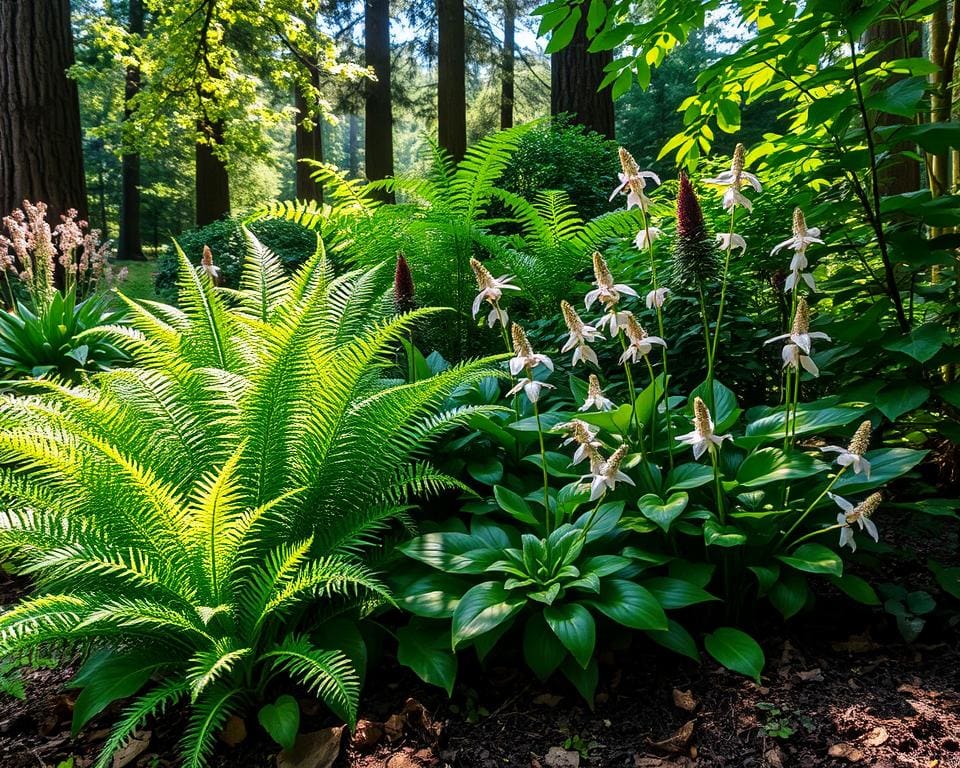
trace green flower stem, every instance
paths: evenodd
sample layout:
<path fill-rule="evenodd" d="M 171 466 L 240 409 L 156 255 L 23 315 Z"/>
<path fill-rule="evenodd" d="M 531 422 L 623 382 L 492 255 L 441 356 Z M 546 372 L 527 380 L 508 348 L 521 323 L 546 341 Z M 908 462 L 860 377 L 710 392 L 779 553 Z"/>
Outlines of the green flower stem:
<path fill-rule="evenodd" d="M 701 318 L 703 322 L 705 342 L 705 351 L 707 358 L 707 396 L 706 401 L 709 409 L 713 414 L 715 409 L 713 385 L 713 359 L 709 327 L 709 323 L 707 317 L 706 303 L 702 285 L 698 283 L 698 290 L 701 309 Z"/>
<path fill-rule="evenodd" d="M 788 548 L 794 548 L 804 541 L 819 535 L 843 528 L 846 525 L 835 524 L 834 525 L 811 532 L 795 540 Z"/>
<path fill-rule="evenodd" d="M 790 395 L 791 391 L 791 378 L 793 374 L 793 368 L 787 365 L 786 370 L 784 388 L 785 395 L 784 396 L 785 401 L 784 408 L 784 437 L 783 450 L 787 451 L 789 444 L 789 427 L 790 421 L 791 399 Z"/>
<path fill-rule="evenodd" d="M 799 395 L 801 374 L 799 362 L 794 377 L 794 387 L 792 417 L 791 440 L 791 446 L 795 442 L 797 422 L 799 401 Z"/>
<path fill-rule="evenodd" d="M 672 426 L 671 422 L 668 386 L 669 379 L 668 374 L 667 350 L 665 345 L 661 349 L 662 366 L 664 377 L 664 391 L 665 415 L 667 431 L 668 453 L 669 465 L 672 470 L 674 465 L 673 455 L 669 448 L 673 443 Z M 653 288 L 656 292 L 659 288 L 653 242 L 650 236 L 646 211 L 641 207 L 642 224 L 647 233 L 647 247 L 649 254 Z M 656 312 L 659 337 L 665 339 L 665 334 L 662 308 L 656 301 L 654 305 Z"/>
<path fill-rule="evenodd" d="M 631 420 L 635 422 L 636 426 L 638 441 L 641 455 L 645 461 L 643 442 L 639 419 L 636 412 L 636 394 L 632 374 L 630 361 L 624 360 L 624 368 L 627 381 L 631 405 Z M 627 343 L 622 333 L 618 335 L 620 338 L 622 348 L 625 352 L 627 348 Z"/>
<path fill-rule="evenodd" d="M 597 515 L 600 507 L 606 494 L 606 490 L 604 490 L 591 513 L 585 525 L 579 538 L 579 543 L 585 543 L 585 540 L 588 535 L 590 530 Z"/>
<path fill-rule="evenodd" d="M 713 339 L 711 353 L 711 359 L 716 357 L 725 303 L 725 298 L 728 280 L 728 273 L 733 244 L 732 239 L 734 232 L 736 205 L 731 208 L 729 237 L 725 256 L 721 282 L 721 292 L 717 318 Z"/>
<path fill-rule="evenodd" d="M 544 437 L 538 405 L 537 401 L 532 401 L 532 405 L 537 425 L 540 455 L 541 459 L 544 491 L 545 521 L 545 528 L 548 536 L 552 529 L 552 521 L 553 515 L 550 509 L 549 482 Z M 532 379 L 532 371 L 528 365 L 527 370 L 527 376 Z"/>
<path fill-rule="evenodd" d="M 725 508 L 722 484 L 719 468 L 718 455 L 718 451 L 716 447 L 711 445 L 709 449 L 713 468 L 715 488 L 717 511 L 721 524 L 725 524 Z"/>
<path fill-rule="evenodd" d="M 783 535 L 780 540 L 778 546 L 782 546 L 794 531 L 806 518 L 810 513 L 832 489 L 840 478 L 845 472 L 848 467 L 841 467 L 832 480 L 818 496 L 801 514 L 798 518 Z"/>
<path fill-rule="evenodd" d="M 648 355 L 645 355 L 644 358 L 649 372 L 653 394 L 653 409 L 651 414 L 650 435 L 650 453 L 654 454 L 656 450 L 656 412 L 657 408 L 656 387 L 656 377 Z"/>
<path fill-rule="evenodd" d="M 500 320 L 501 334 L 508 356 L 513 353 L 512 347 L 504 320 L 504 315 L 499 305 L 499 301 L 494 301 L 493 306 L 496 310 Z M 519 400 L 519 393 L 513 396 L 513 407 L 515 415 L 515 422 L 521 421 L 521 414 Z M 517 461 L 520 461 L 519 450 L 519 445 L 517 451 Z"/>

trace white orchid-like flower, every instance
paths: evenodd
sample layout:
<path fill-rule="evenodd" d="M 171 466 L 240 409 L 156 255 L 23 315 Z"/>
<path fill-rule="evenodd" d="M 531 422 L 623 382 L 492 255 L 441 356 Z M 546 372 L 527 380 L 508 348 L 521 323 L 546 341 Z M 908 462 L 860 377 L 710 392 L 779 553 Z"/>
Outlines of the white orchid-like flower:
<path fill-rule="evenodd" d="M 613 312 L 620 299 L 622 294 L 637 297 L 636 291 L 625 284 L 615 284 L 606 261 L 599 252 L 595 251 L 592 257 L 596 288 L 587 293 L 585 297 L 585 305 L 588 310 L 598 300 L 609 312 Z M 610 334 L 615 335 L 617 331 L 613 327 Z M 605 324 L 601 320 L 600 327 Z"/>
<path fill-rule="evenodd" d="M 534 352 L 524 331 L 518 324 L 514 323 L 511 327 L 511 332 L 515 356 L 509 360 L 509 369 L 512 375 L 517 376 L 522 370 L 527 370 L 529 376 L 538 365 L 542 365 L 552 372 L 554 368 L 554 364 L 548 356 Z"/>
<path fill-rule="evenodd" d="M 201 270 L 207 274 L 214 283 L 217 283 L 221 273 L 220 268 L 214 264 L 212 252 L 208 245 L 204 245 L 201 262 Z"/>
<path fill-rule="evenodd" d="M 527 377 L 522 377 L 507 393 L 508 397 L 517 394 L 522 390 L 531 403 L 537 403 L 543 389 L 555 389 L 554 385 Z"/>
<path fill-rule="evenodd" d="M 585 459 L 595 457 L 602 444 L 596 439 L 597 431 L 591 430 L 590 425 L 579 419 L 574 419 L 569 422 L 558 427 L 570 435 L 561 443 L 565 446 L 576 442 L 578 446 L 573 456 L 572 464 L 576 465 Z"/>
<path fill-rule="evenodd" d="M 837 516 L 837 524 L 841 526 L 839 547 L 849 546 L 852 552 L 856 552 L 853 524 L 858 525 L 861 531 L 865 531 L 876 543 L 879 539 L 879 532 L 871 518 L 883 498 L 879 492 L 875 492 L 859 504 L 855 505 L 843 498 L 832 493 L 827 494 L 842 510 Z"/>
<path fill-rule="evenodd" d="M 626 361 L 639 362 L 640 358 L 647 356 L 655 345 L 666 347 L 666 342 L 660 337 L 648 335 L 632 314 L 630 314 L 624 327 L 625 333 L 629 343 L 619 361 L 623 365 Z"/>
<path fill-rule="evenodd" d="M 687 434 L 676 437 L 677 441 L 692 447 L 695 460 L 699 459 L 707 450 L 713 451 L 718 450 L 724 440 L 732 440 L 732 435 L 728 434 L 719 436 L 714 433 L 714 425 L 710 412 L 703 400 L 698 395 L 694 401 L 694 416 L 693 420 L 694 430 Z"/>
<path fill-rule="evenodd" d="M 823 244 L 819 228 L 808 228 L 802 210 L 798 207 L 794 209 L 793 220 L 793 235 L 788 239 L 776 245 L 771 251 L 771 255 L 775 255 L 785 248 L 789 248 L 794 251 L 790 266 L 790 274 L 785 282 L 784 287 L 785 292 L 791 292 L 801 279 L 815 292 L 816 288 L 813 276 L 805 272 L 808 266 L 808 260 L 806 256 L 806 248 L 813 243 Z"/>
<path fill-rule="evenodd" d="M 570 335 L 560 352 L 567 352 L 574 349 L 572 363 L 575 367 L 579 362 L 586 361 L 599 365 L 596 353 L 586 343 L 603 337 L 601 332 L 591 325 L 584 323 L 570 303 L 563 299 L 561 303 L 562 314 Z"/>
<path fill-rule="evenodd" d="M 870 463 L 864 456 L 868 448 L 872 430 L 871 420 L 866 420 L 860 425 L 846 448 L 834 445 L 825 446 L 821 448 L 821 452 L 838 454 L 835 462 L 842 467 L 852 467 L 855 474 L 865 473 L 866 479 L 870 478 L 871 467 Z"/>
<path fill-rule="evenodd" d="M 594 374 L 590 374 L 588 382 L 588 393 L 583 405 L 578 409 L 581 411 L 586 411 L 592 408 L 601 411 L 608 411 L 614 409 L 614 403 L 604 396 L 598 377 Z"/>
<path fill-rule="evenodd" d="M 590 500 L 595 501 L 605 494 L 607 490 L 615 490 L 616 482 L 624 482 L 630 485 L 636 485 L 632 479 L 620 470 L 620 466 L 628 451 L 627 444 L 622 444 L 609 459 L 591 463 L 591 474 L 584 476 L 584 480 L 589 479 L 591 490 Z"/>
<path fill-rule="evenodd" d="M 820 371 L 810 356 L 813 339 L 820 339 L 829 341 L 830 337 L 822 332 L 809 332 L 809 310 L 808 305 L 804 297 L 800 297 L 798 301 L 792 328 L 788 334 L 782 334 L 767 340 L 764 344 L 767 344 L 789 339 L 789 343 L 785 344 L 782 351 L 782 356 L 784 367 L 791 366 L 796 369 L 801 366 L 813 376 L 818 376 Z"/>
<path fill-rule="evenodd" d="M 500 307 L 499 302 L 505 289 L 519 291 L 519 287 L 512 284 L 513 277 L 508 275 L 495 278 L 484 265 L 475 258 L 470 258 L 470 265 L 474 273 L 479 291 L 472 304 L 472 315 L 475 319 L 483 301 L 488 302 L 492 308 L 487 319 L 488 326 L 491 328 L 499 321 L 505 328 L 508 321 L 507 311 Z"/>
<path fill-rule="evenodd" d="M 619 150 L 619 156 L 623 172 L 617 174 L 620 182 L 610 196 L 610 202 L 619 194 L 627 194 L 627 210 L 638 207 L 646 213 L 651 202 L 645 193 L 647 179 L 653 181 L 658 185 L 662 182 L 656 173 L 649 171 L 641 171 L 632 155 L 622 146 Z"/>
<path fill-rule="evenodd" d="M 662 287 L 649 291 L 646 296 L 645 302 L 648 309 L 651 309 L 655 307 L 659 309 L 663 307 L 667 297 L 672 294 L 671 293 L 670 289 Z"/>
<path fill-rule="evenodd" d="M 745 253 L 747 245 L 743 237 L 736 233 L 727 233 L 718 233 L 716 238 L 722 251 L 739 249 L 742 255 Z"/>
<path fill-rule="evenodd" d="M 762 192 L 762 186 L 755 175 L 744 170 L 745 158 L 745 149 L 743 145 L 738 143 L 735 149 L 730 170 L 723 172 L 714 178 L 705 180 L 704 183 L 725 187 L 723 198 L 723 208 L 729 211 L 739 205 L 751 212 L 753 206 L 752 202 L 739 191 L 745 182 L 758 193 Z"/>
<path fill-rule="evenodd" d="M 635 246 L 640 250 L 645 250 L 654 242 L 664 234 L 661 229 L 650 224 L 649 226 L 639 231 L 635 239 Z"/>

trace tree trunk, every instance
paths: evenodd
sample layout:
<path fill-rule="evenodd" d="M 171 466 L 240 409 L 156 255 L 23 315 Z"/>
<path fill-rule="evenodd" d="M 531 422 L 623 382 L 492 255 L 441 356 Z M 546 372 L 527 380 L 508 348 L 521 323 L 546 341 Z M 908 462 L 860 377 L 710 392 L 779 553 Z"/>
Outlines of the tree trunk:
<path fill-rule="evenodd" d="M 78 92 L 76 84 L 65 72 L 74 62 L 69 0 L 0 0 L 0 155 L 0 215 L 7 215 L 25 199 L 47 202 L 50 222 L 56 224 L 67 209 L 76 208 L 81 219 L 88 219 Z"/>
<path fill-rule="evenodd" d="M 615 133 L 615 122 L 614 107 L 610 86 L 598 92 L 598 87 L 605 75 L 604 67 L 612 61 L 612 51 L 607 51 L 592 53 L 588 51 L 589 43 L 586 33 L 587 17 L 583 14 L 571 41 L 565 48 L 551 55 L 551 114 L 569 113 L 572 121 L 613 140 Z"/>
<path fill-rule="evenodd" d="M 358 178 L 359 174 L 359 119 L 356 113 L 350 113 L 349 118 L 348 153 L 348 163 L 350 178 Z"/>
<path fill-rule="evenodd" d="M 304 124 L 305 119 L 309 112 L 310 107 L 301 89 L 298 86 L 295 90 L 295 107 L 297 111 L 295 134 L 295 160 L 296 168 L 295 195 L 298 200 L 309 200 L 322 202 L 323 196 L 322 186 L 311 176 L 315 169 L 312 165 L 303 163 L 303 160 L 323 161 L 323 147 L 320 117 L 311 118 Z M 311 78 L 315 87 L 319 87 L 319 71 L 313 63 Z"/>
<path fill-rule="evenodd" d="M 500 127 L 502 131 L 513 126 L 514 114 L 515 54 L 515 33 L 516 11 L 515 0 L 504 0 L 504 34 L 501 67 Z"/>
<path fill-rule="evenodd" d="M 118 254 L 118 259 L 145 260 L 141 239 L 140 182 L 140 155 L 135 153 L 123 155 L 121 159 L 121 188 Z M 140 90 L 140 69 L 138 64 L 131 64 L 126 70 L 124 120 L 129 119 L 132 113 L 131 101 Z M 129 0 L 128 28 L 131 35 L 142 35 L 144 31 L 143 5 L 141 0 Z"/>
<path fill-rule="evenodd" d="M 438 144 L 447 151 L 456 162 L 462 160 L 466 151 L 465 39 L 464 0 L 437 0 L 438 32 Z"/>
<path fill-rule="evenodd" d="M 212 123 L 201 121 L 198 126 L 200 133 L 208 137 L 208 142 L 197 142 L 195 159 L 196 169 L 195 183 L 196 197 L 196 226 L 201 227 L 230 214 L 230 209 L 228 173 L 225 163 L 214 153 L 214 145 L 223 145 L 223 123 Z"/>
<path fill-rule="evenodd" d="M 389 0 L 366 0 L 364 41 L 366 65 L 374 70 L 377 80 L 366 82 L 365 103 L 365 173 L 367 179 L 373 181 L 394 176 L 393 141 L 393 123 L 391 89 L 390 4 Z M 384 198 L 393 198 L 390 194 Z"/>

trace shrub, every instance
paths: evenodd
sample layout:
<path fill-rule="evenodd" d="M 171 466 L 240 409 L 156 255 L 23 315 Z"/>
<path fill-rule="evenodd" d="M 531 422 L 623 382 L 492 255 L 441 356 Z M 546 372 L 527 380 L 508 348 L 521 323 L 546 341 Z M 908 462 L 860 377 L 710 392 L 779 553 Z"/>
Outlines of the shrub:
<path fill-rule="evenodd" d="M 408 514 L 408 497 L 459 484 L 419 458 L 427 443 L 480 408 L 443 411 L 439 406 L 452 391 L 489 373 L 485 361 L 465 364 L 413 385 L 399 385 L 383 375 L 395 347 L 413 324 L 435 311 L 424 309 L 390 318 L 373 270 L 332 277 L 321 249 L 288 279 L 279 260 L 250 236 L 250 250 L 229 310 L 204 270 L 195 270 L 181 251 L 181 309 L 156 304 L 131 306 L 132 328 L 114 327 L 110 336 L 134 359 L 134 367 L 98 374 L 90 386 L 67 388 L 48 383 L 37 397 L 0 399 L 0 487 L 6 500 L 0 518 L 0 545 L 34 581 L 37 592 L 0 616 L 0 656 L 52 643 L 67 643 L 96 650 L 74 681 L 81 689 L 74 713 L 75 730 L 115 699 L 132 696 L 96 764 L 109 766 L 112 754 L 146 719 L 182 703 L 191 706 L 182 744 L 185 766 L 203 766 L 228 715 L 261 704 L 277 678 L 286 678 L 315 694 L 351 724 L 355 721 L 363 648 L 354 622 L 391 598 L 367 561 L 366 552 L 387 524 Z"/>
<path fill-rule="evenodd" d="M 174 238 L 192 263 L 199 264 L 205 245 L 209 246 L 221 271 L 223 286 L 237 288 L 242 273 L 246 251 L 246 242 L 243 232 L 243 220 L 239 218 L 225 218 L 202 227 L 184 232 Z M 316 244 L 316 235 L 297 223 L 278 219 L 265 219 L 248 223 L 249 229 L 261 242 L 272 250 L 287 269 L 292 269 L 303 261 L 304 255 L 312 252 Z M 177 286 L 179 263 L 175 248 L 169 245 L 161 251 L 156 263 L 155 282 L 156 293 L 163 301 L 175 303 L 177 299 Z"/>

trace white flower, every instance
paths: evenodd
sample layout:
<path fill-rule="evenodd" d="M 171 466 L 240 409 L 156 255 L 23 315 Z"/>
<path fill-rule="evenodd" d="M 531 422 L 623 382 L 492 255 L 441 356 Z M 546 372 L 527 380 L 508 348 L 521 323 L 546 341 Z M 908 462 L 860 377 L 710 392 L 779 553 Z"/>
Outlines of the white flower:
<path fill-rule="evenodd" d="M 532 349 L 525 333 L 519 325 L 515 323 L 511 327 L 511 331 L 515 356 L 509 360 L 509 371 L 515 376 L 525 369 L 531 371 L 539 365 L 543 365 L 551 371 L 555 368 L 550 358 L 542 354 L 535 353 Z"/>
<path fill-rule="evenodd" d="M 559 428 L 569 433 L 569 437 L 561 443 L 565 446 L 573 442 L 577 442 L 578 446 L 573 456 L 572 464 L 577 464 L 587 458 L 594 458 L 602 444 L 595 439 L 597 432 L 590 429 L 589 425 L 578 419 L 574 419 L 570 422 L 559 426 Z"/>
<path fill-rule="evenodd" d="M 221 273 L 220 268 L 214 264 L 212 252 L 208 245 L 204 245 L 201 262 L 201 270 L 207 274 L 214 283 L 217 283 Z"/>
<path fill-rule="evenodd" d="M 864 420 L 856 431 L 847 448 L 834 445 L 825 446 L 821 448 L 821 452 L 838 454 L 836 460 L 837 464 L 843 467 L 852 466 L 855 474 L 865 473 L 866 479 L 870 479 L 871 464 L 864 456 L 868 448 L 872 429 L 871 420 Z"/>
<path fill-rule="evenodd" d="M 492 328 L 498 320 L 505 328 L 508 319 L 506 311 L 499 307 L 499 300 L 501 299 L 503 290 L 520 290 L 518 286 L 513 285 L 510 281 L 514 278 L 510 276 L 502 276 L 496 279 L 476 258 L 471 258 L 470 263 L 471 267 L 474 272 L 479 292 L 475 298 L 472 307 L 472 316 L 476 318 L 482 302 L 487 301 L 492 307 L 487 319 L 487 324 Z"/>
<path fill-rule="evenodd" d="M 550 384 L 525 377 L 520 379 L 507 393 L 508 397 L 517 394 L 522 390 L 530 401 L 532 403 L 536 403 L 539 399 L 542 389 L 546 388 L 551 389 L 556 388 Z"/>
<path fill-rule="evenodd" d="M 610 197 L 610 202 L 619 194 L 623 193 L 627 194 L 627 208 L 640 207 L 645 213 L 648 209 L 651 200 L 644 194 L 647 178 L 660 185 L 660 178 L 654 173 L 650 171 L 640 171 L 636 162 L 630 153 L 625 149 L 621 147 L 618 152 L 623 171 L 618 176 L 620 183 L 614 190 Z"/>
<path fill-rule="evenodd" d="M 771 256 L 788 247 L 798 254 L 803 254 L 810 243 L 823 244 L 823 240 L 819 238 L 821 233 L 819 228 L 807 228 L 805 219 L 801 210 L 798 206 L 793 213 L 793 235 L 788 239 L 776 245 L 771 251 Z M 803 265 L 804 269 L 806 265 L 805 259 Z M 794 269 L 793 264 L 790 269 Z"/>
<path fill-rule="evenodd" d="M 651 225 L 639 231 L 635 239 L 635 245 L 638 249 L 643 250 L 662 236 L 663 232 L 657 227 Z"/>
<path fill-rule="evenodd" d="M 621 294 L 637 296 L 636 291 L 624 284 L 615 284 L 606 262 L 601 254 L 595 251 L 592 257 L 596 288 L 585 295 L 585 305 L 588 310 L 598 299 L 607 309 L 612 311 L 619 301 Z M 615 329 L 611 333 L 616 334 Z"/>
<path fill-rule="evenodd" d="M 624 482 L 630 485 L 635 485 L 631 478 L 620 470 L 620 465 L 628 450 L 626 445 L 622 444 L 608 460 L 596 462 L 591 462 L 591 474 L 584 476 L 584 480 L 590 479 L 591 494 L 589 499 L 593 501 L 598 499 L 605 494 L 606 490 L 614 490 L 617 482 Z"/>
<path fill-rule="evenodd" d="M 666 346 L 666 342 L 660 337 L 648 335 L 631 313 L 624 327 L 626 335 L 629 341 L 629 345 L 618 361 L 622 364 L 629 360 L 635 363 L 650 353 L 653 345 Z"/>
<path fill-rule="evenodd" d="M 590 374 L 589 379 L 588 394 L 583 404 L 579 409 L 581 411 L 586 411 L 592 408 L 601 411 L 608 411 L 614 408 L 613 402 L 604 396 L 603 392 L 600 386 L 599 380 L 595 374 Z"/>
<path fill-rule="evenodd" d="M 627 310 L 622 310 L 618 311 L 611 311 L 602 316 L 596 323 L 598 328 L 608 331 L 611 338 L 615 338 L 619 332 L 623 329 L 632 313 Z"/>
<path fill-rule="evenodd" d="M 806 283 L 812 292 L 816 292 L 816 287 L 814 277 L 809 273 L 798 269 L 791 272 L 786 279 L 784 285 L 784 292 L 790 293 L 801 279 Z"/>
<path fill-rule="evenodd" d="M 653 307 L 662 308 L 666 299 L 671 293 L 670 289 L 661 287 L 650 291 L 646 296 L 645 302 L 648 309 L 652 309 Z"/>
<path fill-rule="evenodd" d="M 843 511 L 837 515 L 837 522 L 841 527 L 839 547 L 849 546 L 852 552 L 856 552 L 856 543 L 854 537 L 853 524 L 857 524 L 862 532 L 864 529 L 875 542 L 879 540 L 878 530 L 874 522 L 870 519 L 882 500 L 881 493 L 875 492 L 859 504 L 855 505 L 843 498 L 832 493 L 828 494 Z"/>
<path fill-rule="evenodd" d="M 735 149 L 730 170 L 723 172 L 713 179 L 707 179 L 704 183 L 726 187 L 723 196 L 723 208 L 728 211 L 739 205 L 745 208 L 748 212 L 752 210 L 752 202 L 739 191 L 745 181 L 758 193 L 762 191 L 762 186 L 754 174 L 744 171 L 745 149 L 742 144 L 738 143 Z"/>
<path fill-rule="evenodd" d="M 699 395 L 694 401 L 694 430 L 687 434 L 676 437 L 677 441 L 692 446 L 695 459 L 699 459 L 707 450 L 713 451 L 719 449 L 723 441 L 733 437 L 729 434 L 721 436 L 714 435 L 714 425 L 709 410 Z"/>
<path fill-rule="evenodd" d="M 569 302 L 562 300 L 561 305 L 562 314 L 570 334 L 560 352 L 567 352 L 574 349 L 572 361 L 573 366 L 584 360 L 599 365 L 596 353 L 586 343 L 603 337 L 595 327 L 584 323 Z"/>
<path fill-rule="evenodd" d="M 716 238 L 722 251 L 738 249 L 744 254 L 747 246 L 746 242 L 742 236 L 737 233 L 718 233 Z"/>
<path fill-rule="evenodd" d="M 809 309 L 805 298 L 799 297 L 796 312 L 791 331 L 786 334 L 782 334 L 767 340 L 764 344 L 790 339 L 790 343 L 786 344 L 781 352 L 785 367 L 789 365 L 795 368 L 801 366 L 814 376 L 819 376 L 819 370 L 810 357 L 812 340 L 816 339 L 831 340 L 826 333 L 809 331 Z"/>

